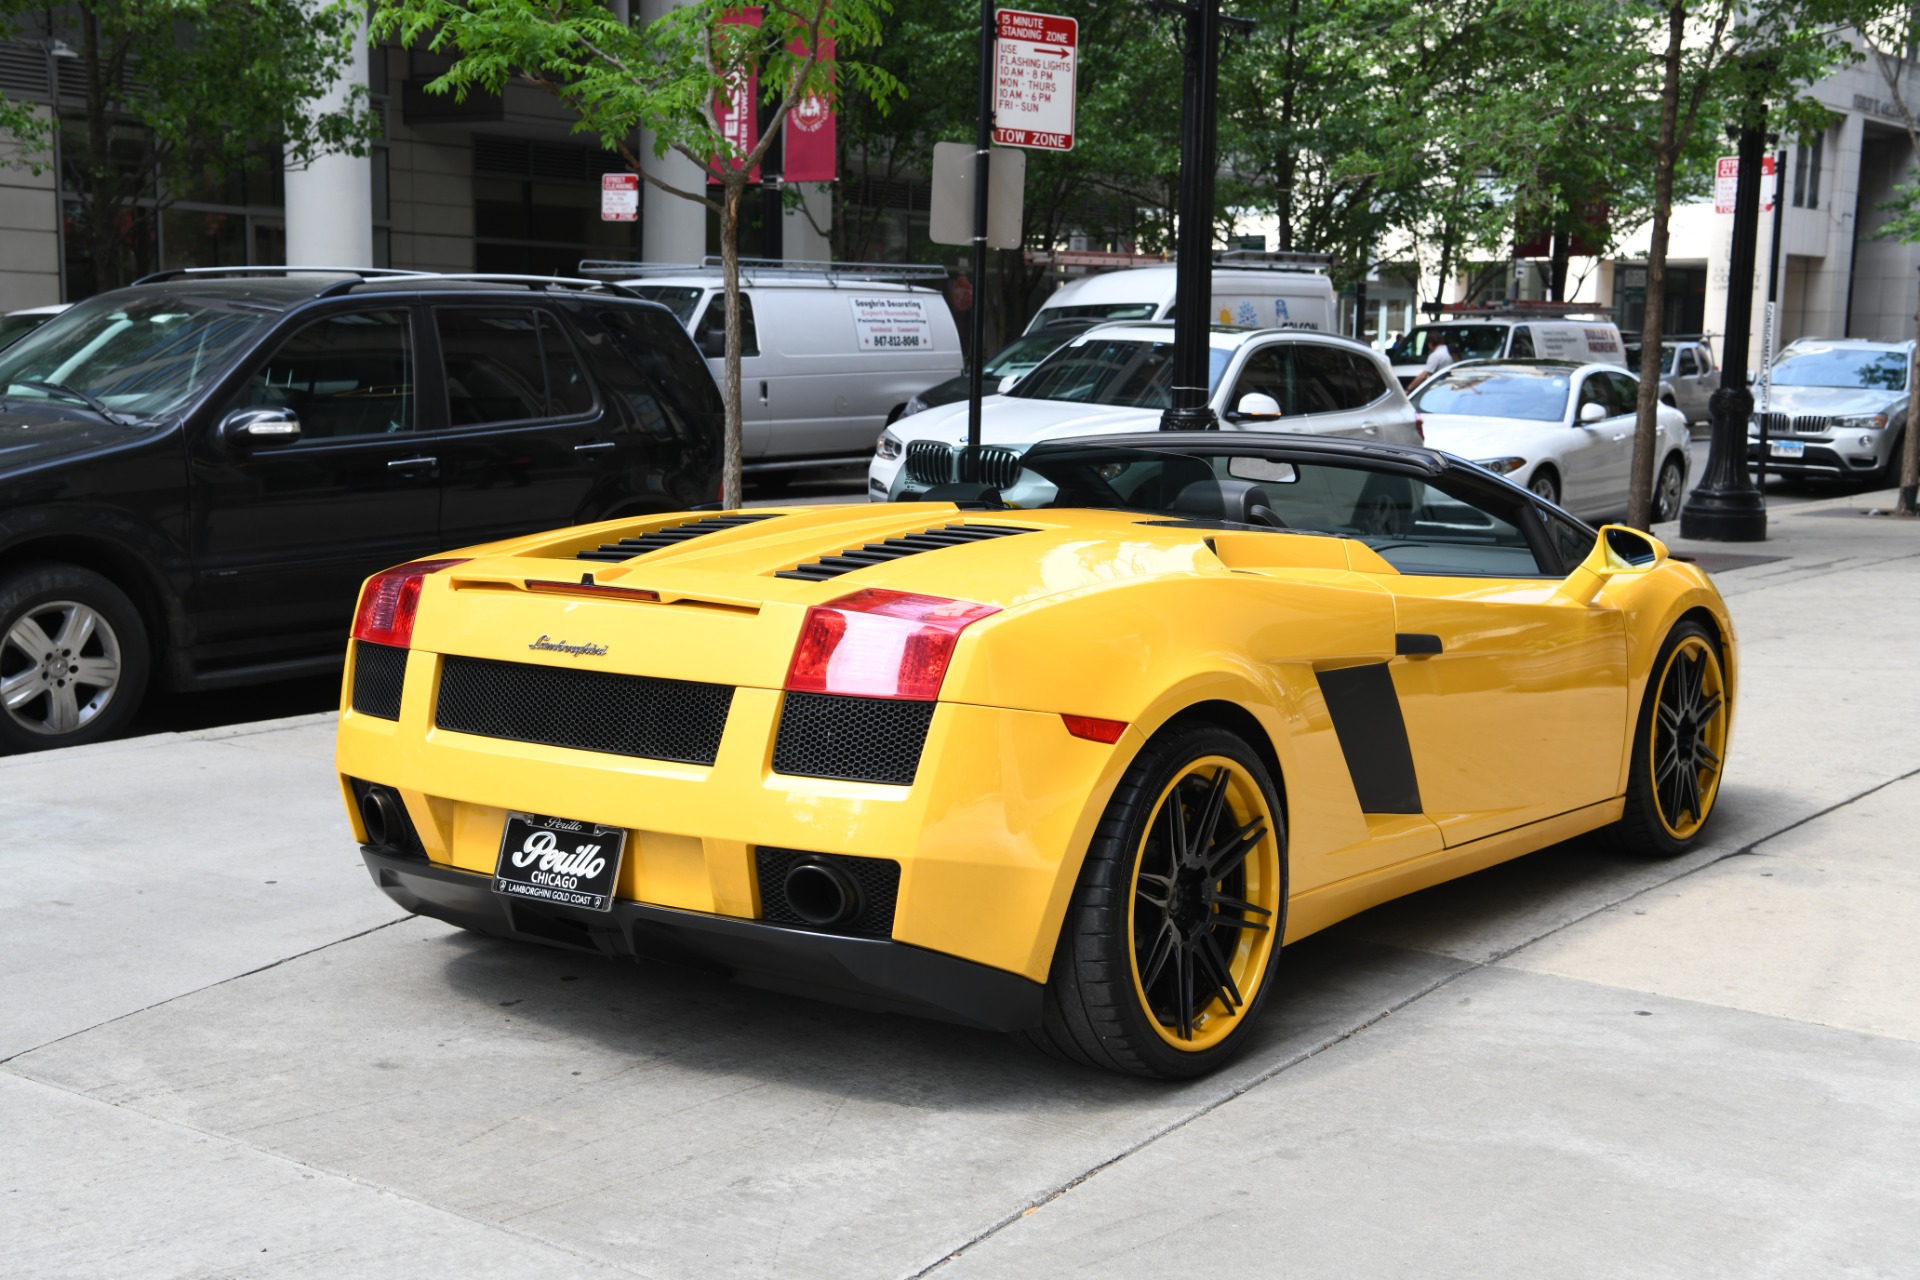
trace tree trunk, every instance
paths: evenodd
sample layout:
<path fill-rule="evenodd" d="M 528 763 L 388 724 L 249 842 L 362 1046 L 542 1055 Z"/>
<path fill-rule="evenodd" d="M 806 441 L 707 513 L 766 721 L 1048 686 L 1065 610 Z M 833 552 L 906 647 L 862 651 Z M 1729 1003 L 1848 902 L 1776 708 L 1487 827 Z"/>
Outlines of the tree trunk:
<path fill-rule="evenodd" d="M 743 410 L 741 372 L 743 327 L 739 275 L 738 234 L 741 202 L 750 170 L 743 167 L 724 179 L 721 245 L 724 295 L 726 299 L 723 394 L 725 403 L 723 474 L 721 505 L 726 510 L 737 509 L 743 502 L 742 456 L 743 452 Z"/>
<path fill-rule="evenodd" d="M 1572 234 L 1569 230 L 1562 229 L 1554 232 L 1551 240 L 1548 285 L 1549 300 L 1558 303 L 1567 302 L 1566 287 L 1570 264 Z"/>
<path fill-rule="evenodd" d="M 1647 281 L 1637 404 L 1637 419 L 1631 469 L 1628 524 L 1644 531 L 1650 527 L 1662 353 L 1665 277 L 1676 161 L 1681 69 L 1686 10 L 1685 0 L 1672 0 L 1667 9 L 1669 42 L 1665 51 L 1658 140 L 1655 153 L 1654 209 L 1647 269 Z"/>
<path fill-rule="evenodd" d="M 1917 305 L 1915 319 L 1917 340 L 1909 376 L 1909 407 L 1903 428 L 1904 433 L 1899 466 L 1899 491 L 1896 509 L 1899 514 L 1906 516 L 1920 515 L 1920 505 L 1917 501 L 1917 493 L 1920 489 L 1920 416 L 1914 413 L 1912 405 L 1912 389 L 1920 386 L 1920 305 Z"/>

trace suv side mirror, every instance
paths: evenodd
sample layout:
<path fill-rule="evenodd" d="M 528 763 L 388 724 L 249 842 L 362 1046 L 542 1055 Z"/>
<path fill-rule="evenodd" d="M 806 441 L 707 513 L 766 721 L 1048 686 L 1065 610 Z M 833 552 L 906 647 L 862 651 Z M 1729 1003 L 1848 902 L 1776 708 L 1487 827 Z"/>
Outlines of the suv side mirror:
<path fill-rule="evenodd" d="M 256 407 L 235 410 L 222 419 L 218 427 L 218 436 L 223 443 L 242 447 L 291 444 L 301 438 L 301 424 L 297 414 L 286 407 Z"/>
<path fill-rule="evenodd" d="M 1593 549 L 1582 563 L 1570 573 L 1556 595 L 1568 602 L 1583 605 L 1589 604 L 1603 587 L 1615 577 L 1649 573 L 1667 560 L 1669 551 L 1664 544 L 1650 535 L 1627 526 L 1609 525 L 1601 529 Z"/>
<path fill-rule="evenodd" d="M 1282 410 L 1276 399 L 1263 393 L 1250 393 L 1241 397 L 1234 410 L 1234 417 L 1241 419 L 1279 419 L 1282 415 Z"/>
<path fill-rule="evenodd" d="M 707 358 L 725 358 L 725 329 L 710 329 L 701 334 L 698 345 L 703 356 Z"/>
<path fill-rule="evenodd" d="M 1582 425 L 1592 424 L 1604 420 L 1608 415 L 1605 407 L 1599 403 L 1589 402 L 1580 407 L 1578 415 L 1578 422 Z"/>

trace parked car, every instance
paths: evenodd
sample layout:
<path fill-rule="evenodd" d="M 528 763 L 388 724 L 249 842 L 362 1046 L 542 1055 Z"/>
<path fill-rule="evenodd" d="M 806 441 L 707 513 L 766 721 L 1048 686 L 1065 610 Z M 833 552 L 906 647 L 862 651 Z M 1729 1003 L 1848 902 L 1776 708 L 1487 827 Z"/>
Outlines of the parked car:
<path fill-rule="evenodd" d="M 1662 402 L 1677 407 L 1693 424 L 1709 420 L 1711 395 L 1720 387 L 1720 374 L 1711 348 L 1704 340 L 1690 338 L 1664 340 L 1662 344 L 1662 375 L 1659 398 Z M 1642 343 L 1630 340 L 1626 347 L 1626 366 L 1637 375 L 1641 367 Z"/>
<path fill-rule="evenodd" d="M 1604 518 L 1622 514 L 1628 506 L 1639 382 L 1631 373 L 1611 365 L 1538 360 L 1460 363 L 1444 371 L 1417 390 L 1412 398 L 1431 446 L 1473 461 L 1584 518 Z M 1670 406 L 1660 405 L 1653 506 L 1657 522 L 1677 518 L 1690 464 L 1689 435 L 1684 415 Z"/>
<path fill-rule="evenodd" d="M 341 631 L 368 574 L 437 550 L 585 521 L 690 507 L 717 498 L 721 447 L 720 400 L 690 339 L 665 309 L 588 281 L 253 269 L 165 273 L 83 302 L 0 355 L 0 751 L 67 745 L 112 736 L 127 724 L 151 679 L 190 691 L 338 669 Z"/>
<path fill-rule="evenodd" d="M 1435 451 L 1301 434 L 1154 432 L 1046 442 L 1022 456 L 999 499 L 675 516 L 542 534 L 393 569 L 368 584 L 357 617 L 334 758 L 348 822 L 374 884 L 400 908 L 518 944 L 568 949 L 583 960 L 665 956 L 770 989 L 1009 1032 L 1056 1058 L 1142 1076 L 1187 1079 L 1219 1067 L 1252 1039 L 1264 1002 L 1288 993 L 1280 946 L 1396 897 L 1590 831 L 1630 854 L 1670 857 L 1695 846 L 1716 809 L 1734 712 L 1736 639 L 1709 577 L 1635 529 L 1594 530 L 1512 485 Z M 445 962 L 418 946 L 392 952 L 389 980 L 407 984 Z M 470 994 L 434 980 L 448 1002 L 470 1010 Z M 613 587 L 580 582 L 580 572 L 623 575 Z"/>
<path fill-rule="evenodd" d="M 0 350 L 11 345 L 67 309 L 71 304 L 62 303 L 11 311 L 0 317 Z"/>
<path fill-rule="evenodd" d="M 742 333 L 743 458 L 750 473 L 864 462 L 880 429 L 899 416 L 913 395 L 960 372 L 963 362 L 959 334 L 942 292 L 882 277 L 914 273 L 910 268 L 848 264 L 811 266 L 747 263 L 742 272 Z M 726 301 L 718 265 L 637 272 L 633 263 L 583 261 L 582 273 L 617 280 L 640 296 L 667 306 L 692 334 L 716 381 L 723 380 Z M 944 279 L 944 272 L 932 267 L 928 277 Z"/>
<path fill-rule="evenodd" d="M 1877 487 L 1897 483 L 1905 430 L 1909 424 L 1909 374 L 1914 344 L 1844 339 L 1801 339 L 1784 348 L 1771 367 L 1765 462 L 1770 471 L 1798 479 L 1829 478 L 1861 481 Z M 1758 409 L 1749 425 L 1749 461 L 1758 465 L 1763 456 Z"/>
<path fill-rule="evenodd" d="M 1212 272 L 1211 318 L 1219 324 L 1245 327 L 1296 328 L 1331 333 L 1337 329 L 1335 295 L 1321 255 L 1240 253 L 1219 256 Z M 1067 319 L 1086 322 L 1161 320 L 1172 316 L 1177 270 L 1173 264 L 1134 267 L 1087 276 L 1064 284 L 1045 300 L 1025 331 L 1033 334 Z"/>
<path fill-rule="evenodd" d="M 1625 343 L 1613 321 L 1542 319 L 1523 313 L 1507 314 L 1492 313 L 1484 317 L 1464 317 L 1415 327 L 1390 347 L 1387 356 L 1402 387 L 1410 387 L 1423 371 L 1433 351 L 1444 343 L 1454 361 L 1497 359 L 1547 359 L 1625 366 Z"/>
<path fill-rule="evenodd" d="M 1092 326 L 1090 322 L 1063 320 L 1016 338 L 987 361 L 983 369 L 983 388 L 985 395 L 1006 391 L 1042 360 L 1074 336 Z M 931 408 L 967 399 L 970 391 L 969 372 L 964 369 L 960 374 L 913 396 L 896 417 L 909 416 Z"/>
<path fill-rule="evenodd" d="M 1414 412 L 1379 353 L 1351 339 L 1307 332 L 1216 327 L 1209 333 L 1211 403 L 1222 430 L 1309 433 L 1416 444 L 1421 440 Z M 1175 328 L 1172 321 L 1097 325 L 1057 350 L 1006 393 L 982 400 L 982 443 L 1003 470 L 1033 443 L 1049 438 L 1155 430 L 1168 401 Z M 904 479 L 930 484 L 958 478 L 959 452 L 968 440 L 968 405 L 958 402 L 903 419 L 882 433 L 869 470 L 869 499 L 886 502 Z"/>

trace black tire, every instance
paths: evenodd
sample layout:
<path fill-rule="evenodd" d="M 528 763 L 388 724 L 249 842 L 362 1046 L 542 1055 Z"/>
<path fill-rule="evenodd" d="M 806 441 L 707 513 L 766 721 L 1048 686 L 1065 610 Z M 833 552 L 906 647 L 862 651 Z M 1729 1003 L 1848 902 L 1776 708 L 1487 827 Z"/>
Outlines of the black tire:
<path fill-rule="evenodd" d="M 1541 467 L 1536 470 L 1527 485 L 1528 489 L 1537 496 L 1557 505 L 1560 499 L 1561 490 L 1558 474 L 1550 467 Z"/>
<path fill-rule="evenodd" d="M 1653 489 L 1653 522 L 1666 522 L 1679 518 L 1686 474 L 1678 455 L 1667 457 L 1660 469 Z"/>
<path fill-rule="evenodd" d="M 27 683 L 40 689 L 39 694 L 9 707 L 0 697 L 0 752 L 25 752 L 101 741 L 121 734 L 137 710 L 149 680 L 151 661 L 147 629 L 137 608 L 122 590 L 98 573 L 69 564 L 30 564 L 0 575 L 0 688 L 12 681 L 16 696 Z M 79 639 L 80 620 L 91 619 L 83 640 L 70 647 L 60 641 Z M 110 685 L 88 681 L 90 674 L 104 681 L 110 669 L 114 677 Z"/>
<path fill-rule="evenodd" d="M 1623 815 L 1613 830 L 1616 844 L 1626 852 L 1651 857 L 1673 857 L 1690 848 L 1711 817 L 1724 768 L 1729 708 L 1726 697 L 1724 657 L 1717 634 L 1693 620 L 1677 623 L 1663 643 L 1650 675 L 1635 729 Z M 1656 726 L 1664 695 L 1674 693 L 1674 671 L 1690 655 L 1710 662 L 1707 679 L 1699 687 L 1717 702 L 1711 715 L 1680 714 L 1674 724 L 1671 712 Z M 1673 773 L 1663 772 L 1653 754 L 1658 749 L 1665 760 L 1667 746 L 1675 746 Z M 1691 778 L 1692 802 L 1672 789 L 1677 774 Z"/>
<path fill-rule="evenodd" d="M 1086 1066 L 1163 1079 L 1194 1078 L 1216 1069 L 1243 1049 L 1269 992 L 1284 930 L 1286 899 L 1286 831 L 1277 792 L 1257 754 L 1239 737 L 1214 725 L 1198 725 L 1162 732 L 1143 749 L 1121 780 L 1094 835 L 1056 947 L 1038 1028 L 1017 1036 L 1045 1054 Z M 1143 871 L 1171 827 L 1156 822 L 1164 799 L 1182 804 L 1182 814 L 1204 813 L 1183 803 L 1201 795 L 1211 783 L 1232 810 L 1233 839 L 1194 836 L 1195 844 L 1232 863 L 1223 879 L 1210 881 L 1201 869 L 1159 877 Z M 1174 941 L 1168 953 L 1177 957 L 1141 983 L 1135 963 L 1142 947 L 1152 950 L 1161 931 L 1174 940 L 1183 926 L 1194 946 Z M 1156 1014 L 1149 991 L 1164 992 L 1170 982 L 1183 982 L 1190 1025 L 1178 1027 Z M 1131 906 L 1146 890 L 1137 878 L 1165 883 L 1167 902 L 1144 908 L 1137 921 Z M 1197 956 L 1203 947 L 1238 974 L 1217 985 Z M 1272 819 L 1242 859 L 1230 857 L 1249 830 L 1242 820 Z M 1220 760 L 1234 766 L 1228 782 L 1221 784 Z M 1187 911 L 1188 925 L 1175 926 L 1175 910 Z M 1244 997 L 1236 1008 L 1227 991 Z M 1213 834 L 1225 829 L 1223 812 Z M 1217 767 L 1210 779 L 1199 770 Z"/>

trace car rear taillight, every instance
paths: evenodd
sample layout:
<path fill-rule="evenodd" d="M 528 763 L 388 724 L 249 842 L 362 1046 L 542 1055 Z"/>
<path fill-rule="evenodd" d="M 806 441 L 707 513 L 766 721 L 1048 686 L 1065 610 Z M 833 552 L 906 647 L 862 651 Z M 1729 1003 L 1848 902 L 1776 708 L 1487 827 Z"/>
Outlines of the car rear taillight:
<path fill-rule="evenodd" d="M 936 700 L 960 633 L 970 624 L 1000 611 L 998 606 L 889 590 L 869 588 L 808 609 L 784 685 L 790 691 L 927 701 Z"/>
<path fill-rule="evenodd" d="M 1423 417 L 1416 415 L 1413 423 L 1415 430 L 1422 442 L 1425 440 L 1424 423 Z"/>
<path fill-rule="evenodd" d="M 363 587 L 352 631 L 353 639 L 402 648 L 409 647 L 423 579 L 428 574 L 466 562 L 462 559 L 439 559 L 412 562 L 376 574 Z"/>

